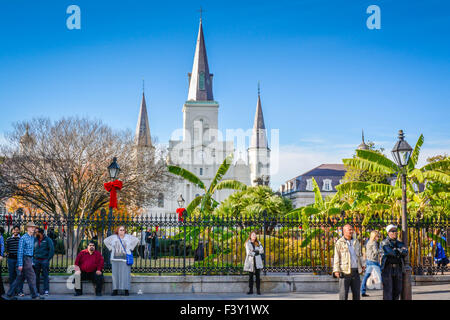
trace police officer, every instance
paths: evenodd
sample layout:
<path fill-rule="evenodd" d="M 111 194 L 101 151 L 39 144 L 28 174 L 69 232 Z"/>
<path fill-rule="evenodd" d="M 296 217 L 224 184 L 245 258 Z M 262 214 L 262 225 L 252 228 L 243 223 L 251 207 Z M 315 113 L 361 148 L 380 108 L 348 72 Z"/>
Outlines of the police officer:
<path fill-rule="evenodd" d="M 405 244 L 397 239 L 398 232 L 396 226 L 391 224 L 385 228 L 389 236 L 381 242 L 381 248 L 383 253 L 381 265 L 383 289 L 383 300 L 398 300 L 402 291 L 402 275 L 405 263 L 404 260 L 408 253 L 408 250 Z"/>

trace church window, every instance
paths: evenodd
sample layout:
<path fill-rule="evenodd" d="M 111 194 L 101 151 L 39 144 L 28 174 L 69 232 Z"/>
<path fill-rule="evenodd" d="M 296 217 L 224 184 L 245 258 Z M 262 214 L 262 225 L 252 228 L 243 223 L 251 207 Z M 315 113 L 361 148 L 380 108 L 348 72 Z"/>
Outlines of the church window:
<path fill-rule="evenodd" d="M 324 179 L 323 184 L 323 188 L 322 186 L 323 191 L 332 191 L 332 180 L 328 179 Z"/>
<path fill-rule="evenodd" d="M 200 168 L 199 170 L 199 174 L 202 175 L 203 175 L 203 168 Z"/>
<path fill-rule="evenodd" d="M 164 206 L 164 195 L 163 193 L 159 193 L 158 198 L 158 206 L 159 208 L 163 208 Z"/>
<path fill-rule="evenodd" d="M 312 179 L 309 179 L 305 182 L 307 182 L 306 189 L 308 191 L 312 191 L 313 189 Z"/>
<path fill-rule="evenodd" d="M 201 90 L 205 90 L 205 74 L 204 72 L 200 72 L 199 77 L 199 89 Z"/>

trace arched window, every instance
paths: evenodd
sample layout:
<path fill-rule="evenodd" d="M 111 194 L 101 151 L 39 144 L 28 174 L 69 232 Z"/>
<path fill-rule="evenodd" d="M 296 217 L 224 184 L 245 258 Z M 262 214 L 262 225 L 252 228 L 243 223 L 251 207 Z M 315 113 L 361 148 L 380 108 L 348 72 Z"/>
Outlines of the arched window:
<path fill-rule="evenodd" d="M 332 191 L 332 180 L 330 179 L 324 179 L 323 181 L 323 185 L 322 190 L 325 191 Z"/>
<path fill-rule="evenodd" d="M 308 191 L 312 191 L 313 189 L 312 179 L 307 179 L 306 183 L 307 181 L 306 190 Z"/>
<path fill-rule="evenodd" d="M 158 206 L 159 208 L 163 208 L 164 206 L 164 195 L 163 193 L 159 193 L 158 198 Z"/>

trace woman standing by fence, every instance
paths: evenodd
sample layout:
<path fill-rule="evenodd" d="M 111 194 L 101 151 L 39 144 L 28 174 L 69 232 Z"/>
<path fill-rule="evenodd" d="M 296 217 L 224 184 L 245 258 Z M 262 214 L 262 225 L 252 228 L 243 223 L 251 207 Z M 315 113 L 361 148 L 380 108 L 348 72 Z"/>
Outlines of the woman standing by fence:
<path fill-rule="evenodd" d="M 112 295 L 114 296 L 118 294 L 118 290 L 124 290 L 124 294 L 128 297 L 131 283 L 131 267 L 133 263 L 132 252 L 135 247 L 139 243 L 139 239 L 129 234 L 126 234 L 126 230 L 125 226 L 119 226 L 116 230 L 114 235 L 107 237 L 104 241 L 105 246 L 111 251 L 112 281 L 112 286 L 113 290 Z"/>
<path fill-rule="evenodd" d="M 261 294 L 260 287 L 260 272 L 263 267 L 262 256 L 260 255 L 264 253 L 264 250 L 257 238 L 256 232 L 251 232 L 249 237 L 245 244 L 246 252 L 246 257 L 243 270 L 249 272 L 249 290 L 247 294 L 253 294 L 253 276 L 256 275 L 256 284 L 257 294 L 259 295 Z"/>
<path fill-rule="evenodd" d="M 377 273 L 381 282 L 380 258 L 381 253 L 378 242 L 380 236 L 379 232 L 374 230 L 375 231 L 371 231 L 369 240 L 366 245 L 366 269 L 364 277 L 362 281 L 361 289 L 361 293 L 363 297 L 370 296 L 366 292 L 366 283 L 372 272 L 377 272 Z"/>

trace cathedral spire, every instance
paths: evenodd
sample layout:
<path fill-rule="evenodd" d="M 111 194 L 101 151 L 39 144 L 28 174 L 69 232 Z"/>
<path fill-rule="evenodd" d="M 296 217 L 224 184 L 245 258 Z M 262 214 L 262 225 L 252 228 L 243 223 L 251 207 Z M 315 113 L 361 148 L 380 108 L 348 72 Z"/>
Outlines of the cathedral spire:
<path fill-rule="evenodd" d="M 199 28 L 192 71 L 189 75 L 189 85 L 188 100 L 201 101 L 213 101 L 212 80 L 213 75 L 209 71 L 207 56 L 203 32 L 202 19 L 200 18 Z"/>
<path fill-rule="evenodd" d="M 139 116 L 136 129 L 135 138 L 135 144 L 139 147 L 152 147 L 151 139 L 150 130 L 147 111 L 145 96 L 144 92 L 144 88 L 143 88 L 141 105 L 140 108 Z"/>
<path fill-rule="evenodd" d="M 359 145 L 357 149 L 360 150 L 369 150 L 369 146 L 365 143 L 364 138 L 364 132 L 362 129 L 362 141 L 360 145 Z"/>
<path fill-rule="evenodd" d="M 250 148 L 268 148 L 265 125 L 264 120 L 261 104 L 260 93 L 260 86 L 258 81 L 258 96 L 255 116 L 254 121 L 253 131 L 250 146 Z"/>

